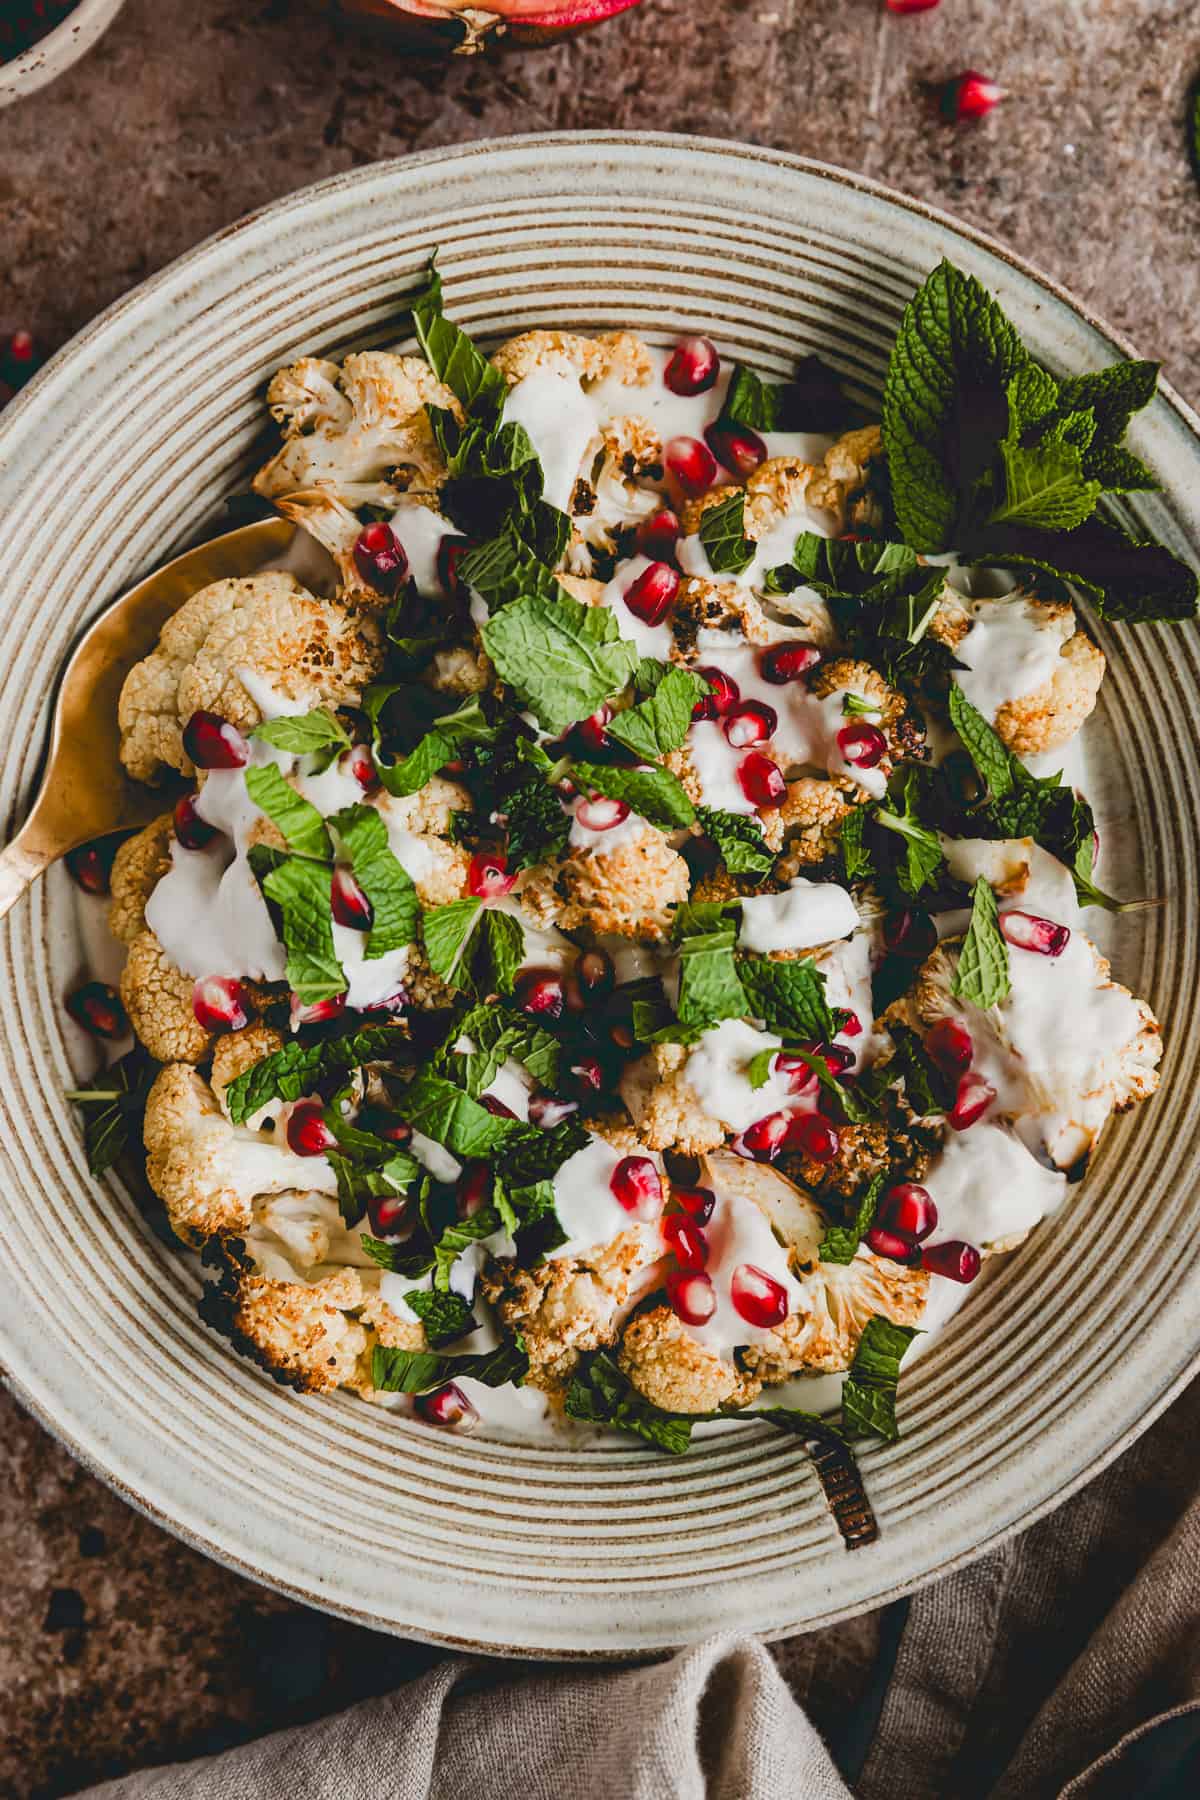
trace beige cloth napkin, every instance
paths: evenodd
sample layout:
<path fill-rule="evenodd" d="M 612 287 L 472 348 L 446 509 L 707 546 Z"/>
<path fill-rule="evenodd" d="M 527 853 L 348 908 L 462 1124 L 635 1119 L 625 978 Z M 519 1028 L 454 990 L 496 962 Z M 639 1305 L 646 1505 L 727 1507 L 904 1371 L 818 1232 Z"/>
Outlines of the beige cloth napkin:
<path fill-rule="evenodd" d="M 655 1665 L 628 1669 L 537 1668 L 449 1659 L 406 1688 L 308 1727 L 281 1733 L 211 1760 L 135 1774 L 90 1791 L 87 1800 L 789 1800 L 985 1800 L 1173 1800 L 1200 1795 L 1200 1383 L 1196 1383 L 1133 1449 L 1047 1521 L 907 1603 L 899 1646 L 866 1759 L 844 1779 L 793 1693 L 806 1690 L 804 1637 L 769 1650 L 752 1640 L 719 1637 Z"/>

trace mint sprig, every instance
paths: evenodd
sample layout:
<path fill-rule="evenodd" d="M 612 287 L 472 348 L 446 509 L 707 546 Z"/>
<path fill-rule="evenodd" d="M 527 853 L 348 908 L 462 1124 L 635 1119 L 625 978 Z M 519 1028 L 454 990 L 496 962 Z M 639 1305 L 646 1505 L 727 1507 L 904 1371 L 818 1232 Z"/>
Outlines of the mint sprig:
<path fill-rule="evenodd" d="M 529 594 L 500 607 L 481 629 L 482 642 L 500 677 L 547 732 L 561 733 L 578 720 L 588 717 L 630 681 L 639 663 L 636 647 L 621 638 L 615 614 L 607 607 L 589 607 L 563 592 L 552 600 L 541 594 Z"/>
<path fill-rule="evenodd" d="M 656 762 L 682 745 L 689 730 L 695 705 L 708 691 L 708 683 L 697 673 L 674 666 L 667 669 L 651 694 L 632 708 L 615 714 L 606 728 L 609 736 L 622 744 L 645 762 Z"/>
<path fill-rule="evenodd" d="M 961 949 L 951 991 L 957 997 L 984 1010 L 999 1003 L 1012 991 L 1007 943 L 1000 929 L 996 895 L 986 880 L 980 876 L 973 888 L 971 921 Z"/>
<path fill-rule="evenodd" d="M 402 1042 L 394 1027 L 373 1027 L 342 1037 L 305 1045 L 295 1038 L 244 1071 L 226 1086 L 225 1103 L 232 1124 L 243 1125 L 264 1106 L 275 1100 L 294 1101 L 306 1095 L 327 1078 L 356 1070 L 369 1063 L 390 1061 Z"/>
<path fill-rule="evenodd" d="M 844 1428 L 853 1435 L 877 1436 L 887 1442 L 895 1441 L 899 1435 L 896 1417 L 896 1398 L 901 1362 L 917 1332 L 915 1328 L 897 1325 L 881 1315 L 875 1315 L 868 1322 L 860 1340 L 842 1394 L 842 1416 Z"/>

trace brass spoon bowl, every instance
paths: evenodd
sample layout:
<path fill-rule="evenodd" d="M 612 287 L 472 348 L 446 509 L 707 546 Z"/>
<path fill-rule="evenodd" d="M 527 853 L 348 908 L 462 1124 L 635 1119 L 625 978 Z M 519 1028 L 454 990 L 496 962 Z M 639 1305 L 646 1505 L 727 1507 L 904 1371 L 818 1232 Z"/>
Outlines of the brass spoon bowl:
<path fill-rule="evenodd" d="M 52 714 L 47 755 L 33 805 L 20 831 L 0 854 L 0 919 L 5 915 L 51 863 L 84 842 L 147 824 L 162 808 L 162 793 L 131 780 L 119 758 L 118 699 L 129 670 L 154 648 L 164 624 L 192 595 L 215 580 L 252 575 L 280 560 L 292 544 L 297 528 L 285 521 L 271 518 L 230 531 L 180 555 L 117 599 L 94 620 L 76 646 L 63 670 Z"/>

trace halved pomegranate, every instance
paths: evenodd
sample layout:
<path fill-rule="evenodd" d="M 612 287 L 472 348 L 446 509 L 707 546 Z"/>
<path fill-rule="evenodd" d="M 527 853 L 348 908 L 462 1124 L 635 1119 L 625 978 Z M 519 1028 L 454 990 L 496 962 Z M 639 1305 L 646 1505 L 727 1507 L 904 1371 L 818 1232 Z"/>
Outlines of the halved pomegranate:
<path fill-rule="evenodd" d="M 743 795 L 758 809 L 773 809 L 781 806 L 786 796 L 786 782 L 778 765 L 769 757 L 758 751 L 751 751 L 739 762 L 737 776 Z"/>
<path fill-rule="evenodd" d="M 662 622 L 675 599 L 681 582 L 680 572 L 667 562 L 658 560 L 649 564 L 621 594 L 625 605 L 641 622 L 655 627 Z"/>
<path fill-rule="evenodd" d="M 337 1139 L 325 1121 L 323 1104 L 318 1098 L 298 1100 L 291 1108 L 287 1118 L 285 1134 L 289 1148 L 296 1154 L 302 1156 L 319 1156 L 336 1147 Z"/>
<path fill-rule="evenodd" d="M 713 453 L 705 443 L 693 437 L 677 436 L 668 441 L 663 452 L 666 469 L 686 495 L 697 496 L 707 491 L 717 479 L 718 467 Z"/>
<path fill-rule="evenodd" d="M 1002 933 L 1010 944 L 1028 951 L 1054 958 L 1062 954 L 1071 938 L 1070 929 L 1042 917 L 1018 910 L 1011 910 L 1000 913 L 999 922 Z"/>
<path fill-rule="evenodd" d="M 196 804 L 197 796 L 184 794 L 176 804 L 173 814 L 173 826 L 176 839 L 182 848 L 190 851 L 201 850 L 217 836 L 217 830 L 199 815 Z"/>
<path fill-rule="evenodd" d="M 759 435 L 747 426 L 723 425 L 718 422 L 705 427 L 704 435 L 707 445 L 719 463 L 732 473 L 743 478 L 748 477 L 767 458 L 767 446 Z"/>
<path fill-rule="evenodd" d="M 414 1400 L 414 1411 L 428 1423 L 467 1435 L 477 1429 L 481 1421 L 478 1411 L 459 1386 L 452 1382 L 432 1392 L 416 1396 Z"/>
<path fill-rule="evenodd" d="M 334 921 L 340 925 L 358 931 L 369 931 L 374 921 L 374 912 L 372 904 L 359 883 L 348 869 L 338 866 L 333 872 L 331 887 L 331 910 Z"/>
<path fill-rule="evenodd" d="M 661 1179 L 656 1166 L 647 1156 L 627 1156 L 618 1163 L 610 1178 L 610 1188 L 619 1205 L 642 1221 L 651 1222 L 660 1216 L 664 1199 Z"/>
<path fill-rule="evenodd" d="M 686 1324 L 700 1326 L 708 1322 L 716 1311 L 717 1298 L 711 1279 L 699 1270 L 688 1270 L 668 1275 L 666 1282 L 668 1298 L 673 1311 Z"/>
<path fill-rule="evenodd" d="M 250 1001 L 243 986 L 236 979 L 212 976 L 196 980 L 193 990 L 193 1011 L 197 1021 L 205 1030 L 216 1032 L 242 1029 L 248 1024 L 250 1017 Z"/>
<path fill-rule="evenodd" d="M 637 550 L 652 561 L 672 561 L 675 557 L 678 540 L 682 529 L 680 520 L 673 510 L 664 507 L 656 511 L 638 527 L 635 541 Z"/>
<path fill-rule="evenodd" d="M 409 568 L 407 555 L 390 525 L 381 521 L 369 525 L 358 535 L 353 548 L 353 555 L 356 566 L 364 582 L 381 594 L 393 595 L 407 578 Z"/>
<path fill-rule="evenodd" d="M 937 1208 L 927 1189 L 915 1183 L 899 1183 L 885 1194 L 878 1216 L 881 1225 L 914 1243 L 920 1243 L 936 1229 L 938 1219 Z"/>
<path fill-rule="evenodd" d="M 954 1129 L 959 1131 L 967 1129 L 981 1118 L 996 1097 L 996 1090 L 977 1073 L 968 1072 L 960 1079 L 954 1104 L 947 1116 L 947 1123 Z"/>
<path fill-rule="evenodd" d="M 715 346 L 708 338 L 692 336 L 680 339 L 665 368 L 663 379 L 668 389 L 679 396 L 693 396 L 712 388 L 720 373 L 720 359 Z"/>
<path fill-rule="evenodd" d="M 748 1323 L 760 1329 L 770 1329 L 782 1323 L 789 1314 L 789 1300 L 785 1287 L 756 1265 L 742 1264 L 735 1268 L 731 1282 L 731 1296 L 735 1310 Z"/>
<path fill-rule="evenodd" d="M 563 1011 L 564 999 L 563 980 L 555 973 L 535 970 L 526 972 L 519 977 L 514 989 L 514 1002 L 519 1009 L 536 1016 L 559 1017 Z"/>
<path fill-rule="evenodd" d="M 838 749 L 844 761 L 854 767 L 871 768 L 877 766 L 887 753 L 888 747 L 886 738 L 879 728 L 865 721 L 859 720 L 841 728 L 836 735 Z"/>
<path fill-rule="evenodd" d="M 576 804 L 574 816 L 584 829 L 595 832 L 603 832 L 620 825 L 629 815 L 630 809 L 626 801 L 595 794 L 581 800 Z"/>
<path fill-rule="evenodd" d="M 477 852 L 471 859 L 468 870 L 467 883 L 469 894 L 486 901 L 502 897 L 511 891 L 517 880 L 516 874 L 508 875 L 506 858 L 502 852 Z"/>
<path fill-rule="evenodd" d="M 107 1040 L 118 1040 L 130 1031 L 129 1021 L 119 994 L 111 985 L 98 981 L 89 981 L 66 996 L 64 1004 L 69 1015 L 82 1027 L 94 1036 Z"/>
<path fill-rule="evenodd" d="M 683 1270 L 698 1270 L 704 1267 L 709 1257 L 709 1244 L 704 1232 L 696 1220 L 685 1213 L 673 1213 L 661 1218 L 661 1229 L 663 1241 Z"/>
<path fill-rule="evenodd" d="M 715 1193 L 707 1188 L 682 1188 L 676 1187 L 673 1191 L 674 1198 L 689 1216 L 700 1226 L 706 1225 L 711 1218 L 715 1208 Z"/>
<path fill-rule="evenodd" d="M 565 0 L 548 6 L 545 0 L 493 0 L 485 11 L 465 10 L 450 0 L 339 0 L 339 12 L 372 21 L 376 30 L 387 29 L 392 38 L 427 56 L 467 55 L 482 51 L 545 45 L 590 29 L 637 4 L 640 0 Z"/>
<path fill-rule="evenodd" d="M 922 1266 L 930 1272 L 964 1284 L 971 1282 L 978 1276 L 982 1261 L 979 1250 L 970 1244 L 957 1240 L 950 1240 L 934 1246 L 926 1246 L 922 1253 Z"/>
<path fill-rule="evenodd" d="M 703 666 L 696 671 L 708 684 L 711 691 L 699 699 L 693 709 L 692 715 L 693 721 L 712 720 L 727 715 L 740 701 L 740 690 L 736 681 L 719 669 Z"/>
<path fill-rule="evenodd" d="M 947 1075 L 959 1076 L 969 1068 L 974 1054 L 974 1046 L 970 1033 L 962 1023 L 952 1018 L 944 1018 L 936 1023 L 924 1037 L 924 1048 L 931 1060 Z"/>
<path fill-rule="evenodd" d="M 821 653 L 814 645 L 799 643 L 785 643 L 772 646 L 763 651 L 759 659 L 759 668 L 763 679 L 774 685 L 783 685 L 805 678 L 821 660 Z"/>
<path fill-rule="evenodd" d="M 723 728 L 725 737 L 734 748 L 740 749 L 763 743 L 773 736 L 778 727 L 778 715 L 774 708 L 760 701 L 749 700 L 740 702 L 726 717 Z"/>
<path fill-rule="evenodd" d="M 183 750 L 196 767 L 212 770 L 231 769 L 245 766 L 249 762 L 250 750 L 247 741 L 239 730 L 218 714 L 201 709 L 192 714 L 182 732 Z"/>

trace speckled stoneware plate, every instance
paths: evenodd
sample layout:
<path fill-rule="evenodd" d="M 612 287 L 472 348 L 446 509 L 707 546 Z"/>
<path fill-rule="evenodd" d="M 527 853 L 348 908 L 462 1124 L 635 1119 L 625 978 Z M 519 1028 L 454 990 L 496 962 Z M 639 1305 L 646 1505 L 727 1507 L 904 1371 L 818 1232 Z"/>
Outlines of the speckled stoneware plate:
<path fill-rule="evenodd" d="M 1120 923 L 1119 973 L 1162 1014 L 1168 1040 L 1162 1094 L 1112 1131 L 1083 1189 L 969 1305 L 901 1382 L 902 1441 L 860 1459 L 882 1532 L 876 1545 L 846 1552 L 801 1448 L 760 1426 L 732 1425 L 679 1461 L 609 1443 L 571 1450 L 444 1434 L 344 1398 L 300 1398 L 276 1387 L 197 1322 L 198 1270 L 158 1242 L 119 1183 L 90 1181 L 73 1112 L 60 1097 L 84 1051 L 67 1036 L 59 1001 L 84 960 L 65 875 L 56 874 L 7 920 L 0 1050 L 4 1197 L 0 1217 L 0 1351 L 15 1390 L 78 1456 L 159 1521 L 238 1569 L 318 1604 L 398 1633 L 516 1653 L 600 1656 L 659 1649 L 730 1627 L 775 1634 L 852 1615 L 971 1558 L 1063 1499 L 1154 1418 L 1197 1365 L 1200 1342 L 1200 1235 L 1196 1228 L 1197 1148 L 1190 1115 L 1200 1039 L 1195 1001 L 1200 923 L 1200 633 L 1152 626 L 1100 634 L 1112 664 L 1091 736 L 1089 780 L 1106 824 L 1105 883 L 1170 898 L 1168 907 Z M 834 363 L 860 398 L 875 396 L 904 300 L 944 253 L 993 288 L 1033 350 L 1055 370 L 1079 372 L 1129 352 L 1126 344 L 1004 250 L 925 208 L 844 173 L 762 150 L 682 139 L 581 134 L 511 140 L 359 170 L 272 207 L 198 249 L 114 307 L 61 354 L 0 420 L 0 719 L 2 816 L 14 827 L 32 790 L 55 673 L 80 626 L 106 601 L 194 536 L 254 466 L 267 376 L 301 351 L 335 355 L 384 340 L 397 300 L 438 245 L 451 309 L 471 331 L 497 337 L 541 323 L 591 330 L 625 324 L 654 338 L 697 329 L 770 373 L 815 349 Z M 1162 477 L 1162 497 L 1139 497 L 1128 512 L 1186 555 L 1200 549 L 1200 441 L 1194 416 L 1167 390 L 1135 424 L 1133 446 Z"/>

